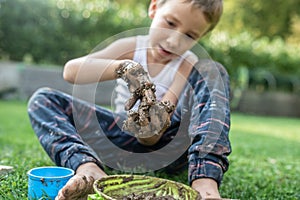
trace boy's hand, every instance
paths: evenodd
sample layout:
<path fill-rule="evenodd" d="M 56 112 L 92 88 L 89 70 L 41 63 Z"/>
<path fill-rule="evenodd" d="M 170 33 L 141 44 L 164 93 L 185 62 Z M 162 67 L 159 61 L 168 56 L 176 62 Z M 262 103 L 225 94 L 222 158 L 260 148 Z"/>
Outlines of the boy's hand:
<path fill-rule="evenodd" d="M 123 130 L 133 133 L 140 143 L 144 145 L 150 146 L 156 144 L 159 140 L 165 131 L 170 125 L 170 114 L 174 109 L 174 105 L 171 105 L 170 102 L 157 102 L 153 105 L 148 106 L 148 105 L 143 104 L 143 100 L 141 104 L 140 104 L 137 112 L 130 112 L 128 119 L 124 122 L 123 126 Z"/>
<path fill-rule="evenodd" d="M 134 105 L 138 99 L 146 98 L 143 100 L 146 101 L 147 105 L 152 105 L 154 104 L 156 100 L 155 91 L 155 85 L 151 82 L 149 77 L 147 73 L 140 64 L 133 61 L 125 61 L 116 69 L 116 73 L 118 78 L 122 78 L 123 80 L 127 82 L 128 88 L 131 94 L 131 95 L 130 99 L 128 99 L 125 105 L 125 110 L 130 110 Z"/>
<path fill-rule="evenodd" d="M 170 113 L 172 113 L 175 107 L 168 101 L 164 102 L 160 102 L 156 101 L 155 90 L 155 85 L 153 84 L 141 65 L 132 61 L 125 61 L 116 71 L 118 77 L 121 78 L 127 82 L 129 90 L 131 93 L 130 99 L 126 102 L 125 106 L 125 110 L 129 110 L 133 107 L 137 100 L 141 100 L 137 112 L 129 111 L 128 119 L 124 122 L 123 126 L 123 130 L 127 131 L 133 134 L 137 137 L 139 142 L 145 145 L 154 145 L 160 138 L 164 132 L 170 125 Z"/>
<path fill-rule="evenodd" d="M 218 188 L 217 182 L 212 179 L 208 178 L 200 178 L 202 179 L 197 179 L 192 182 L 192 188 L 193 188 L 198 191 L 203 199 L 222 199 L 219 193 Z"/>

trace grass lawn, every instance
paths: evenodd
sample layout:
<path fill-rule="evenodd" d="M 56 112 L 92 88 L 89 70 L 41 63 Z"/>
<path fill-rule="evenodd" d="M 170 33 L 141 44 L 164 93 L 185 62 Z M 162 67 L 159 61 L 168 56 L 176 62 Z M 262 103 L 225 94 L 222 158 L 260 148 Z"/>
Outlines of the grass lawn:
<path fill-rule="evenodd" d="M 230 135 L 233 151 L 229 158 L 231 163 L 229 170 L 225 175 L 220 191 L 223 197 L 241 199 L 300 199 L 300 119 L 296 119 L 252 116 L 232 113 L 232 126 Z M 30 126 L 26 110 L 26 103 L 22 102 L 8 102 L 0 101 L 0 165 L 10 165 L 14 167 L 14 171 L 0 175 L 0 199 L 27 199 L 27 177 L 26 172 L 30 169 L 34 167 L 49 165 L 53 165 L 39 144 Z M 159 174 L 159 176 L 186 183 L 186 172 L 181 175 L 171 177 L 166 175 Z"/>

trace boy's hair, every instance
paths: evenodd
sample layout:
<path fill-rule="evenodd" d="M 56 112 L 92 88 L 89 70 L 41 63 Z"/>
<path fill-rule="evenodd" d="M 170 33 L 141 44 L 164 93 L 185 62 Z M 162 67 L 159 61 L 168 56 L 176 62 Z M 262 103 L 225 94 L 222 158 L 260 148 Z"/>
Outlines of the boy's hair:
<path fill-rule="evenodd" d="M 221 0 L 181 0 L 184 2 L 190 2 L 196 7 L 201 9 L 205 17 L 205 18 L 210 25 L 210 26 L 206 33 L 214 29 L 221 17 L 223 10 L 223 1 Z M 159 0 L 159 4 L 163 4 L 168 0 Z"/>

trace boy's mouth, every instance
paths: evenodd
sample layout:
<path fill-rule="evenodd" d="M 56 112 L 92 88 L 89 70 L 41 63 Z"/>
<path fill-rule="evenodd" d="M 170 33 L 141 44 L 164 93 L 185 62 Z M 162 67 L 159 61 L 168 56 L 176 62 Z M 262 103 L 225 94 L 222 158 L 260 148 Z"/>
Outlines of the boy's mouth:
<path fill-rule="evenodd" d="M 159 44 L 159 48 L 158 49 L 160 54 L 164 56 L 169 56 L 173 53 L 172 52 L 167 50 L 160 45 Z"/>

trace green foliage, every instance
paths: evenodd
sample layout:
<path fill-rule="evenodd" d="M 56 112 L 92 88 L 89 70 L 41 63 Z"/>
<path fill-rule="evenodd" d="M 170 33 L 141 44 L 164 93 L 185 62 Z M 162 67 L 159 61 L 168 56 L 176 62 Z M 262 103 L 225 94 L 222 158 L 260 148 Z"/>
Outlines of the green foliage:
<path fill-rule="evenodd" d="M 143 27 L 149 25 L 150 20 L 147 16 L 147 9 L 149 1 L 130 0 L 125 2 L 120 0 L 50 0 L 46 1 L 34 0 L 0 0 L 0 59 L 8 59 L 16 61 L 33 62 L 40 64 L 54 64 L 62 66 L 69 60 L 89 53 L 100 43 L 118 33 L 134 28 Z M 252 71 L 263 69 L 270 72 L 275 76 L 282 75 L 281 82 L 288 82 L 294 80 L 299 82 L 300 70 L 299 47 L 287 44 L 285 39 L 291 32 L 291 27 L 299 21 L 299 1 L 294 0 L 286 1 L 258 1 L 254 3 L 242 0 L 237 1 L 229 0 L 224 2 L 225 7 L 224 14 L 220 23 L 214 32 L 209 35 L 201 42 L 212 57 L 226 66 L 233 79 L 237 76 L 237 67 L 245 67 Z M 278 14 L 273 15 L 275 7 Z M 291 73 L 295 77 L 289 77 Z"/>
<path fill-rule="evenodd" d="M 232 33 L 237 33 L 242 30 L 250 32 L 257 37 L 261 37 L 266 36 L 270 38 L 281 37 L 286 39 L 293 34 L 293 25 L 300 21 L 298 18 L 300 15 L 299 11 L 300 9 L 300 2 L 297 0 L 280 1 L 282 0 L 264 1 L 263 0 L 252 2 L 254 1 L 242 0 L 225 0 L 224 3 L 224 13 L 223 18 L 221 22 L 221 26 L 219 30 L 226 30 Z"/>
<path fill-rule="evenodd" d="M 84 0 L 52 0 L 48 1 L 32 0 L 5 0 L 0 3 L 0 41 L 0 59 L 9 59 L 17 61 L 28 60 L 38 63 L 64 64 L 69 59 L 87 54 L 101 41 L 113 35 L 136 26 L 147 23 L 145 4 L 137 3 L 135 7 L 126 7 L 121 4 L 107 0 L 88 1 Z"/>
<path fill-rule="evenodd" d="M 210 35 L 201 42 L 207 51 L 208 51 L 212 58 L 222 63 L 228 70 L 234 85 L 234 81 L 238 81 L 239 68 L 242 67 L 247 68 L 249 71 L 250 78 L 253 82 L 257 83 L 261 81 L 260 79 L 275 79 L 276 87 L 283 88 L 283 84 L 295 84 L 299 82 L 300 70 L 299 66 L 300 64 L 300 57 L 299 59 L 300 50 L 299 46 L 286 44 L 281 37 L 276 38 L 272 40 L 266 37 L 256 39 L 247 32 L 232 36 L 225 32 L 213 32 L 215 33 Z"/>
<path fill-rule="evenodd" d="M 214 59 L 219 60 L 227 66 L 232 74 L 236 69 L 236 67 L 242 66 L 246 66 L 250 69 L 255 69 L 262 68 L 271 72 L 278 73 L 288 74 L 292 73 L 300 73 L 299 65 L 300 61 L 299 55 L 300 53 L 300 48 L 296 46 L 287 45 L 281 38 L 277 38 L 272 40 L 266 37 L 256 39 L 249 34 L 248 32 L 244 32 L 238 35 L 232 36 L 224 32 L 216 32 L 203 42 L 203 44 L 210 54 Z"/>
<path fill-rule="evenodd" d="M 39 62 L 42 58 L 45 60 L 57 60 L 50 52 L 58 49 L 59 42 L 63 37 L 58 32 L 60 25 L 57 20 L 58 16 L 57 10 L 50 6 L 49 7 L 49 2 L 45 1 L 33 0 L 28 1 L 20 0 L 10 0 L 8 1 L 4 1 L 1 5 L 0 20 L 1 18 L 1 41 L 3 41 L 0 46 L 2 56 L 6 55 L 13 60 L 21 60 L 25 56 L 32 56 L 33 60 Z"/>
<path fill-rule="evenodd" d="M 300 198 L 298 186 L 300 181 L 299 144 L 300 143 L 299 130 L 300 120 L 296 119 L 252 116 L 232 113 L 232 126 L 230 135 L 233 151 L 229 158 L 231 164 L 229 170 L 225 175 L 220 190 L 223 197 L 239 199 L 280 199 L 295 200 Z M 26 172 L 31 168 L 40 166 L 53 165 L 39 144 L 37 139 L 30 126 L 26 111 L 26 104 L 23 102 L 8 102 L 0 101 L 0 165 L 10 165 L 14 167 L 14 171 L 7 174 L 0 175 L 0 199 L 10 200 L 19 199 L 27 199 L 27 177 Z M 178 175 L 171 175 L 159 173 L 148 175 L 156 176 L 173 180 L 187 184 L 187 173 L 186 171 Z"/>

